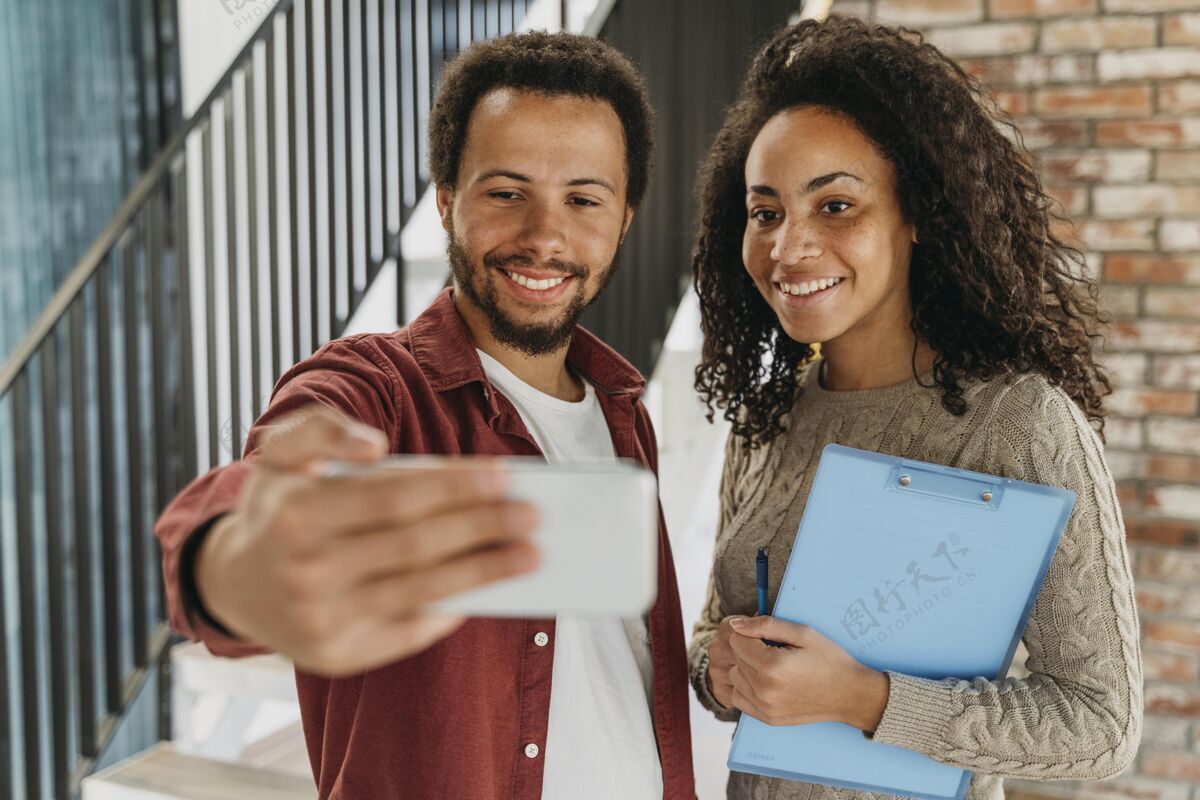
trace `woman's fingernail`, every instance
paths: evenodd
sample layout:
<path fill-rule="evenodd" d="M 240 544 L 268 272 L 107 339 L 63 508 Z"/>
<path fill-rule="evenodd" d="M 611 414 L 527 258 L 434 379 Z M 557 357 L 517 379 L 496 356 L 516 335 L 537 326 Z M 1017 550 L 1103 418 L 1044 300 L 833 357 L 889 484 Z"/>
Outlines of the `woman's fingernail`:
<path fill-rule="evenodd" d="M 735 617 L 730 619 L 730 625 L 736 629 L 740 629 L 744 627 L 747 623 L 746 619 L 742 617 Z"/>

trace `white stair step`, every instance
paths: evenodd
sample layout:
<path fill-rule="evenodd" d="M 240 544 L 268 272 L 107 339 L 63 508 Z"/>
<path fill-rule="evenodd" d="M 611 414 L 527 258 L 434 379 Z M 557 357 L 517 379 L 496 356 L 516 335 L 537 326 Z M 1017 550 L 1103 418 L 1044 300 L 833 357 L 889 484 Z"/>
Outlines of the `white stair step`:
<path fill-rule="evenodd" d="M 286 658 L 276 653 L 235 659 L 213 656 L 202 643 L 190 642 L 172 647 L 172 665 L 174 686 L 192 694 L 214 692 L 296 702 L 296 691 L 293 664 Z"/>
<path fill-rule="evenodd" d="M 292 775 L 177 753 L 168 742 L 160 744 L 83 780 L 82 800 L 316 800 L 317 792 L 312 780 Z"/>

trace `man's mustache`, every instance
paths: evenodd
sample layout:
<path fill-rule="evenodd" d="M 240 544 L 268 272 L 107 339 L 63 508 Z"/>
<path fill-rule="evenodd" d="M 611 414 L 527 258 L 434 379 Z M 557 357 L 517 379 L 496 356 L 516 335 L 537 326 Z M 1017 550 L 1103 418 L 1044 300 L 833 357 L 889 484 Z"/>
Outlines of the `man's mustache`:
<path fill-rule="evenodd" d="M 501 256 L 490 254 L 483 257 L 483 264 L 489 268 L 522 267 L 530 268 L 539 267 L 580 278 L 586 277 L 587 269 L 582 264 L 564 261 L 559 259 L 550 259 L 538 264 L 528 256 L 518 255 Z"/>

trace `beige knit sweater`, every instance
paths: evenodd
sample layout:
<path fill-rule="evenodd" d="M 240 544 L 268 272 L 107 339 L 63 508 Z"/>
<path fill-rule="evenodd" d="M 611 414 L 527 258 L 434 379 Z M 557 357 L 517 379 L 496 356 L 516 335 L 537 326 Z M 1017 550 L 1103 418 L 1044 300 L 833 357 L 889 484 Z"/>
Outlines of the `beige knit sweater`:
<path fill-rule="evenodd" d="M 779 586 L 824 444 L 832 443 L 1073 489 L 1078 499 L 1024 632 L 1029 676 L 998 681 L 948 679 L 937 681 L 893 673 L 887 707 L 874 738 L 974 772 L 967 798 L 971 800 L 1000 800 L 1004 775 L 1032 779 L 1099 779 L 1115 775 L 1131 763 L 1140 741 L 1143 693 L 1138 621 L 1122 519 L 1100 442 L 1068 395 L 1036 376 L 970 385 L 965 394 L 970 410 L 957 418 L 942 408 L 937 392 L 914 381 L 881 389 L 835 393 L 820 388 L 815 367 L 808 370 L 783 434 L 767 446 L 751 451 L 735 436 L 728 442 L 721 492 L 721 512 L 708 598 L 690 647 L 690 676 L 700 701 L 720 719 L 735 720 L 740 712 L 720 706 L 706 689 L 707 649 L 720 621 L 728 615 L 756 613 L 754 551 L 761 545 L 770 549 L 770 585 Z M 880 795 L 733 772 L 727 788 L 730 800 L 859 800 Z"/>

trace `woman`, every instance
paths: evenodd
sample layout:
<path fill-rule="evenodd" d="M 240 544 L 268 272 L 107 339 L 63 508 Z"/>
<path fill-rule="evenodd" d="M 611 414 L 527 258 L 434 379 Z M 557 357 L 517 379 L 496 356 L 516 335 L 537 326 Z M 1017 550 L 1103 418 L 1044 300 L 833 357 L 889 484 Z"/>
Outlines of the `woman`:
<path fill-rule="evenodd" d="M 824 23 L 806 21 L 782 31 L 759 53 L 710 153 L 702 178 L 702 227 L 694 267 L 706 340 L 696 388 L 732 422 L 721 492 L 722 509 L 709 597 L 689 652 L 693 684 L 701 702 L 723 720 L 747 713 L 774 725 L 836 720 L 861 728 L 866 735 L 975 772 L 968 798 L 1003 798 L 1001 777 L 1100 779 L 1129 766 L 1141 737 L 1142 679 L 1137 616 L 1121 517 L 1099 439 L 1108 382 L 1095 360 L 1096 287 L 1082 276 L 1082 257 L 1053 233 L 1051 205 L 1024 150 L 1004 136 L 1016 133 L 962 69 L 914 34 L 835 17 Z M 778 588 L 823 446 L 829 442 L 1073 489 L 1079 497 L 1024 633 L 1029 677 L 938 681 L 868 668 L 814 628 L 755 617 L 755 547 L 770 549 L 770 587 Z M 727 789 L 730 798 L 839 798 L 867 794 L 733 772 Z M 787 648 L 766 648 L 763 638 L 783 642 Z"/>

